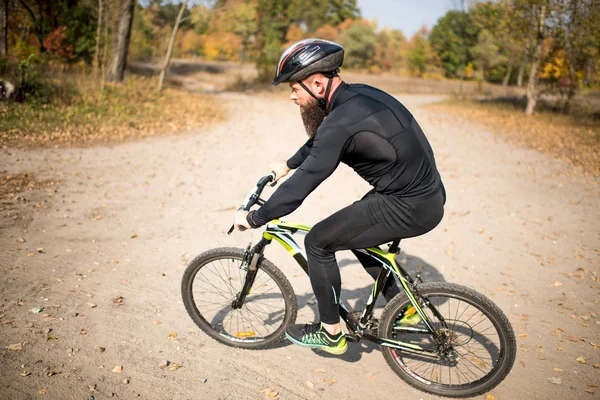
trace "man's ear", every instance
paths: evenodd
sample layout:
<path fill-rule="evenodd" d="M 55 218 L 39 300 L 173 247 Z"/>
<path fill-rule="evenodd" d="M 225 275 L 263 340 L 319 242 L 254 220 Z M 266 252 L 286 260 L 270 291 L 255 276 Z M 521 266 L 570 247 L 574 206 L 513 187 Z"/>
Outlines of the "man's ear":
<path fill-rule="evenodd" d="M 313 83 L 315 95 L 320 96 L 320 95 L 324 95 L 326 89 L 325 84 L 325 78 L 324 76 L 320 74 L 315 74 L 313 80 L 314 78 Z"/>

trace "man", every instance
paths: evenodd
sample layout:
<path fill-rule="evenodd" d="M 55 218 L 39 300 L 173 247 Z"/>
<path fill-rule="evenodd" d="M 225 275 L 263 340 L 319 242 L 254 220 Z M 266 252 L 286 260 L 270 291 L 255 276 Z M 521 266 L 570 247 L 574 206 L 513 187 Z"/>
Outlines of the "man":
<path fill-rule="evenodd" d="M 291 341 L 302 346 L 324 350 L 333 354 L 342 354 L 347 350 L 347 344 L 339 323 L 340 272 L 335 259 L 335 251 L 376 246 L 397 239 L 417 236 L 432 230 L 442 220 L 445 192 L 435 162 L 432 150 L 423 132 L 409 111 L 393 97 L 370 86 L 344 83 L 337 73 L 343 61 L 344 49 L 336 43 L 317 39 L 307 39 L 294 44 L 284 51 L 278 64 L 273 85 L 288 81 L 291 88 L 290 99 L 300 106 L 301 114 L 309 139 L 286 163 L 272 166 L 278 180 L 296 168 L 295 173 L 275 191 L 269 200 L 258 210 L 249 212 L 237 211 L 234 224 L 238 228 L 257 228 L 272 220 L 293 212 L 316 187 L 334 172 L 340 162 L 347 164 L 374 187 L 365 197 L 316 224 L 305 239 L 310 281 L 317 300 L 321 323 L 289 325 L 285 333 Z M 360 253 L 354 252 L 374 279 L 380 269 Z M 394 282 L 383 293 L 388 300 L 399 292 Z"/>

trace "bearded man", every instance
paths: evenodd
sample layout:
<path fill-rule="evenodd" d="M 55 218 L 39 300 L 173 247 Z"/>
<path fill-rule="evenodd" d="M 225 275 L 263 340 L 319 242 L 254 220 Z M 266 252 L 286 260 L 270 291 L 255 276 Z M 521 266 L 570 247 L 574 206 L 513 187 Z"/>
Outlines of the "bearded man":
<path fill-rule="evenodd" d="M 290 99 L 300 107 L 301 114 L 309 139 L 287 162 L 272 165 L 277 180 L 295 169 L 295 173 L 279 187 L 260 209 L 251 212 L 237 211 L 234 224 L 237 229 L 255 228 L 293 212 L 314 189 L 334 172 L 340 162 L 350 166 L 374 188 L 361 199 L 342 209 L 315 225 L 305 238 L 310 281 L 318 304 L 320 322 L 289 325 L 285 333 L 291 341 L 301 346 L 319 349 L 335 354 L 343 354 L 347 349 L 346 339 L 340 327 L 339 306 L 341 279 L 335 256 L 336 251 L 372 247 L 399 239 L 422 235 L 437 226 L 443 217 L 446 194 L 436 166 L 432 149 L 423 132 L 410 112 L 395 98 L 380 90 L 367 85 L 344 83 L 338 74 L 343 61 L 344 49 L 339 44 L 319 39 L 306 39 L 291 45 L 280 58 L 273 84 L 288 82 L 291 89 Z M 377 278 L 380 267 L 373 264 L 373 259 L 353 251 L 372 277 Z M 382 292 L 388 301 L 400 292 L 392 279 Z"/>

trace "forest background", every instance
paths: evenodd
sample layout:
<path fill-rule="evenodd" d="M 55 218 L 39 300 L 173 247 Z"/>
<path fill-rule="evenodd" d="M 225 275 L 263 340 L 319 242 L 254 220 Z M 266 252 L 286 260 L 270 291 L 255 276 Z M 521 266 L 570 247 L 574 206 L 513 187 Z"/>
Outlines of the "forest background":
<path fill-rule="evenodd" d="M 201 1 L 129 0 L 0 0 L 0 77 L 15 86 L 10 101 L 0 101 L 0 140 L 5 145 L 81 145 L 174 131 L 225 117 L 216 100 L 202 90 L 267 90 L 281 52 L 293 42 L 313 36 L 338 42 L 346 48 L 342 75 L 394 92 L 435 92 L 452 96 L 439 108 L 463 113 L 491 126 L 518 124 L 517 140 L 584 165 L 586 171 L 598 172 L 600 98 L 599 94 L 600 74 L 600 2 L 596 0 L 519 0 L 455 1 L 455 9 L 447 12 L 430 29 L 425 26 L 409 38 L 401 30 L 378 27 L 377 21 L 364 19 L 355 0 L 223 0 Z M 204 86 L 189 88 L 182 76 L 205 72 Z M 230 77 L 217 86 L 218 75 Z M 399 4 L 389 12 L 401 12 Z"/>

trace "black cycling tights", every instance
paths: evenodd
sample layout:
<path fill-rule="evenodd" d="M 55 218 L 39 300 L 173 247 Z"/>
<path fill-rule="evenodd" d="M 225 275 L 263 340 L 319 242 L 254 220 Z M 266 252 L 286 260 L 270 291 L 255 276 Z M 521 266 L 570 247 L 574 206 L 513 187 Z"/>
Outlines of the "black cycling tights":
<path fill-rule="evenodd" d="M 309 273 L 311 284 L 317 300 L 321 321 L 328 324 L 335 324 L 339 322 L 339 298 L 341 287 L 340 271 L 335 258 L 335 251 L 372 247 L 398 239 L 413 237 L 424 234 L 437 226 L 443 216 L 443 206 L 445 202 L 445 192 L 443 186 L 434 196 L 424 200 L 407 201 L 390 195 L 385 195 L 372 191 L 360 200 L 342 209 L 315 225 L 305 238 L 305 245 L 308 259 Z M 353 252 L 374 280 L 381 269 L 372 258 L 361 253 Z M 388 301 L 400 291 L 391 278 L 384 289 L 384 295 Z"/>

